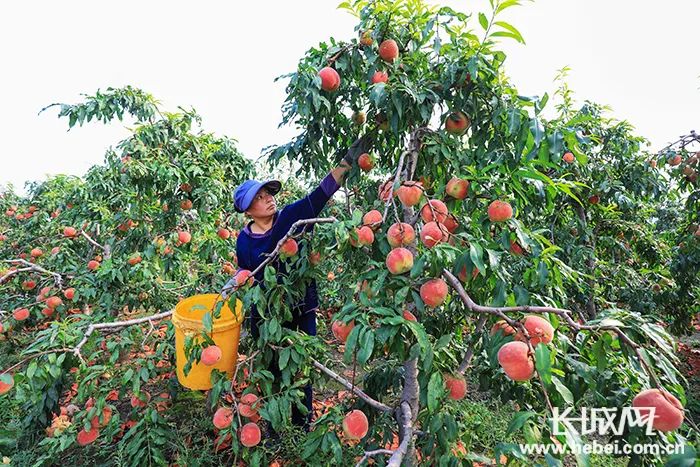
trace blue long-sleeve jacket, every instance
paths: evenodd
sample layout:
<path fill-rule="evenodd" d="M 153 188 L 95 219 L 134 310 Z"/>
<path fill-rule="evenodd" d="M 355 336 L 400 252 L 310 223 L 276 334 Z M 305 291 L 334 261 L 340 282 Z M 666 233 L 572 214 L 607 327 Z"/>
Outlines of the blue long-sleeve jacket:
<path fill-rule="evenodd" d="M 252 221 L 242 230 L 237 239 L 236 248 L 237 261 L 240 268 L 252 271 L 260 265 L 266 258 L 264 254 L 272 251 L 281 238 L 285 236 L 295 221 L 317 217 L 339 187 L 333 176 L 329 173 L 323 180 L 320 185 L 305 197 L 285 207 L 274 215 L 272 228 L 262 234 L 253 233 L 250 228 Z M 307 311 L 318 307 L 318 295 L 315 280 L 312 280 L 306 291 L 302 311 Z M 256 274 L 256 280 L 263 281 L 263 269 Z M 312 231 L 313 224 L 305 227 L 305 231 Z M 257 314 L 255 310 L 251 310 L 251 314 Z"/>

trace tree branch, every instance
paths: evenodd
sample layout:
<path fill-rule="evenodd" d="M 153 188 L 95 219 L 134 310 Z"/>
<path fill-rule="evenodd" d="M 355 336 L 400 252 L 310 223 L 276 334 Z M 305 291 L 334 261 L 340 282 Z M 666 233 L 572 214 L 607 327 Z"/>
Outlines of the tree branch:
<path fill-rule="evenodd" d="M 271 252 L 267 254 L 267 258 L 256 268 L 249 275 L 253 277 L 274 259 L 279 253 L 280 249 L 287 239 L 294 237 L 293 233 L 298 226 L 320 223 L 330 223 L 337 222 L 336 217 L 328 217 L 326 218 L 316 218 L 304 219 L 294 222 L 285 236 L 280 239 L 275 247 Z M 227 284 L 224 287 L 220 293 L 220 295 L 226 298 L 231 290 L 235 290 L 236 286 Z"/>
<path fill-rule="evenodd" d="M 620 339 L 634 351 L 639 361 L 655 387 L 663 388 L 653 370 L 645 359 L 640 349 L 640 345 L 635 342 L 628 336 L 619 327 L 610 325 L 582 325 L 574 321 L 571 316 L 572 311 L 553 307 L 539 306 L 494 307 L 484 306 L 476 304 L 466 292 L 457 278 L 448 269 L 443 269 L 443 275 L 447 281 L 456 291 L 469 310 L 476 312 L 483 313 L 493 314 L 506 319 L 511 326 L 514 324 L 521 328 L 529 343 L 529 336 L 524 328 L 519 322 L 515 322 L 506 316 L 505 313 L 520 312 L 540 314 L 547 313 L 553 313 L 563 318 L 567 325 L 577 332 L 584 331 L 601 331 L 608 330 L 616 333 Z"/>
<path fill-rule="evenodd" d="M 408 453 L 409 447 L 413 440 L 413 416 L 410 405 L 405 401 L 401 403 L 402 422 L 402 431 L 404 435 L 398 449 L 392 455 L 388 463 L 388 467 L 400 467 L 404 457 Z"/>
<path fill-rule="evenodd" d="M 152 321 L 158 320 L 169 317 L 173 314 L 173 310 L 149 316 L 122 321 L 92 324 L 89 325 L 86 332 L 80 342 L 72 349 L 69 350 L 83 361 L 84 360 L 80 352 L 81 348 L 85 345 L 92 333 L 96 330 L 125 327 L 146 322 L 148 322 L 152 325 Z"/>
<path fill-rule="evenodd" d="M 368 460 L 372 457 L 378 455 L 392 455 L 395 451 L 387 449 L 378 449 L 371 451 L 366 451 L 361 459 L 357 462 L 355 467 L 360 467 L 364 462 Z"/>
<path fill-rule="evenodd" d="M 49 275 L 53 276 L 56 285 L 60 290 L 62 287 L 62 275 L 58 273 L 48 270 L 38 265 L 23 259 L 13 259 L 9 260 L 4 260 L 4 262 L 13 263 L 17 263 L 22 264 L 29 267 L 13 271 L 11 271 L 6 274 L 0 279 L 0 283 L 2 283 L 13 273 L 23 272 L 28 271 L 35 271 L 43 273 Z"/>
<path fill-rule="evenodd" d="M 341 384 L 347 389 L 355 394 L 363 400 L 369 405 L 378 410 L 385 412 L 392 412 L 394 409 L 374 399 L 349 381 L 342 377 L 314 359 L 311 359 L 313 366 Z"/>
<path fill-rule="evenodd" d="M 83 230 L 81 230 L 81 235 L 90 243 L 96 247 L 102 250 L 106 258 L 110 257 L 111 251 L 109 247 L 110 246 L 103 246 L 98 243 L 94 240 Z"/>

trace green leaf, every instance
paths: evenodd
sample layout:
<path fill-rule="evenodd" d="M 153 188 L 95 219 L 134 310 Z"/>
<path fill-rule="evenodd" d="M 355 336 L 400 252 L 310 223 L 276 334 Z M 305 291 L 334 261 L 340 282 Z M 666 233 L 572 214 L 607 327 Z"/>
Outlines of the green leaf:
<path fill-rule="evenodd" d="M 481 272 L 486 270 L 485 266 L 483 262 L 483 250 L 481 246 L 475 242 L 470 243 L 470 257 L 472 261 Z"/>
<path fill-rule="evenodd" d="M 495 15 L 506 9 L 513 6 L 519 6 L 520 4 L 519 0 L 507 0 L 499 4 L 495 11 Z"/>
<path fill-rule="evenodd" d="M 497 22 L 493 23 L 503 28 L 512 34 L 512 38 L 513 37 L 519 42 L 523 44 L 525 44 L 525 42 L 520 32 L 513 26 L 506 22 L 500 21 L 495 21 Z"/>
<path fill-rule="evenodd" d="M 361 346 L 357 354 L 357 359 L 359 364 L 362 365 L 366 364 L 370 357 L 371 357 L 374 346 L 374 332 L 368 329 L 362 336 L 361 341 Z"/>
<path fill-rule="evenodd" d="M 414 263 L 412 268 L 410 272 L 410 278 L 414 279 L 422 275 L 425 267 L 426 259 L 424 255 L 420 255 Z"/>
<path fill-rule="evenodd" d="M 422 325 L 416 322 L 412 321 L 405 321 L 405 323 L 411 330 L 416 337 L 419 345 L 424 353 L 429 346 L 429 341 L 424 329 Z"/>
<path fill-rule="evenodd" d="M 559 156 L 559 159 L 563 153 L 564 147 L 564 139 L 562 134 L 559 130 L 555 130 L 548 138 L 550 155 L 554 157 Z"/>
<path fill-rule="evenodd" d="M 365 328 L 357 325 L 353 327 L 353 328 L 347 338 L 345 345 L 344 362 L 349 363 L 352 359 L 352 355 L 354 354 L 354 350 L 357 345 L 358 340 L 360 333 Z"/>
<path fill-rule="evenodd" d="M 279 368 L 280 370 L 284 370 L 287 366 L 290 358 L 290 348 L 285 348 L 280 352 L 279 359 Z"/>
<path fill-rule="evenodd" d="M 27 370 L 26 371 L 26 376 L 28 379 L 32 379 L 36 373 L 38 368 L 38 366 L 35 360 L 33 360 L 28 366 Z"/>
<path fill-rule="evenodd" d="M 488 30 L 488 20 L 485 14 L 483 13 L 479 13 L 478 18 L 479 18 L 479 22 L 482 27 L 484 30 Z"/>
<path fill-rule="evenodd" d="M 353 210 L 352 220 L 352 224 L 355 225 L 359 225 L 361 222 L 363 214 L 361 213 L 363 212 L 358 209 Z"/>
<path fill-rule="evenodd" d="M 202 320 L 205 332 L 210 335 L 213 331 L 213 318 L 211 312 L 207 312 L 203 317 Z"/>
<path fill-rule="evenodd" d="M 540 287 L 544 286 L 547 282 L 547 280 L 549 273 L 547 266 L 544 261 L 539 261 L 539 263 L 537 267 L 537 271 L 538 283 Z"/>
<path fill-rule="evenodd" d="M 0 374 L 0 383 L 7 385 L 14 384 L 13 377 L 12 375 L 7 373 L 2 373 L 4 374 Z M 28 378 L 32 378 L 28 375 L 27 376 Z"/>
<path fill-rule="evenodd" d="M 528 411 L 526 412 L 517 412 L 509 424 L 506 434 L 512 434 L 523 427 L 526 421 L 538 415 L 534 412 Z"/>
<path fill-rule="evenodd" d="M 683 444 L 682 452 L 678 454 L 675 454 L 669 457 L 663 467 L 697 467 L 698 456 L 696 451 L 694 447 L 690 444 Z"/>
<path fill-rule="evenodd" d="M 583 443 L 581 439 L 580 434 L 575 431 L 572 431 L 568 425 L 564 424 L 565 435 L 567 443 L 570 447 L 571 451 L 575 452 L 575 456 L 579 466 L 588 467 L 590 466 L 590 462 L 589 455 L 583 454 L 584 450 L 582 448 Z"/>
<path fill-rule="evenodd" d="M 596 367 L 599 372 L 604 372 L 607 367 L 608 357 L 606 353 L 605 344 L 604 339 L 598 339 L 593 346 L 593 354 L 595 358 L 596 363 Z"/>
<path fill-rule="evenodd" d="M 568 405 L 574 405 L 574 398 L 571 392 L 562 382 L 557 376 L 552 376 L 552 382 L 557 391 Z"/>
<path fill-rule="evenodd" d="M 427 395 L 427 400 L 428 410 L 431 412 L 435 412 L 438 407 L 439 407 L 440 397 L 444 392 L 444 386 L 443 381 L 441 375 L 437 372 L 432 374 L 428 384 Z"/>
<path fill-rule="evenodd" d="M 542 124 L 538 118 L 535 117 L 530 120 L 530 130 L 533 135 L 536 147 L 539 146 L 544 136 L 544 128 Z"/>
<path fill-rule="evenodd" d="M 535 348 L 535 363 L 538 373 L 546 386 L 550 385 L 552 380 L 550 352 L 546 345 L 539 343 Z"/>
<path fill-rule="evenodd" d="M 508 110 L 507 116 L 508 134 L 513 135 L 517 134 L 520 128 L 521 124 L 521 116 L 520 109 L 514 107 Z"/>

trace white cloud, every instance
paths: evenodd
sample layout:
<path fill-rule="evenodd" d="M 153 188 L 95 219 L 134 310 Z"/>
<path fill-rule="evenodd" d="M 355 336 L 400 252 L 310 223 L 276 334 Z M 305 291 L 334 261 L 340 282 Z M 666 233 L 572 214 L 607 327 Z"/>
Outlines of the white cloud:
<path fill-rule="evenodd" d="M 2 133 L 0 184 L 11 182 L 19 189 L 25 182 L 58 173 L 83 174 L 91 164 L 101 163 L 105 149 L 129 134 L 122 124 L 92 124 L 66 132 L 67 122 L 56 118 L 57 109 L 37 116 L 38 110 L 52 102 L 78 102 L 80 93 L 93 93 L 96 89 L 131 84 L 152 93 L 163 102 L 165 110 L 174 110 L 176 105 L 193 106 L 204 118 L 204 129 L 236 138 L 243 153 L 254 159 L 265 145 L 287 141 L 295 132 L 291 128 L 278 129 L 286 81 L 272 82 L 275 77 L 294 70 L 305 50 L 332 36 L 340 40 L 354 36 L 355 18 L 335 8 L 339 1 L 327 0 L 244 2 L 123 1 L 110 3 L 81 0 L 68 2 L 43 1 L 3 3 L 0 7 L 0 62 L 2 70 L 0 126 Z M 552 91 L 554 71 L 568 64 L 572 69 L 569 81 L 579 99 L 588 98 L 613 107 L 615 117 L 630 120 L 657 148 L 696 126 L 700 104 L 700 63 L 693 58 L 697 46 L 695 19 L 700 16 L 700 3 L 687 1 L 660 2 L 619 0 L 541 0 L 509 11 L 505 18 L 521 30 L 527 42 L 526 47 L 507 41 L 503 47 L 509 56 L 505 68 L 523 95 Z M 441 2 L 455 8 L 472 11 L 486 10 L 486 0 Z"/>

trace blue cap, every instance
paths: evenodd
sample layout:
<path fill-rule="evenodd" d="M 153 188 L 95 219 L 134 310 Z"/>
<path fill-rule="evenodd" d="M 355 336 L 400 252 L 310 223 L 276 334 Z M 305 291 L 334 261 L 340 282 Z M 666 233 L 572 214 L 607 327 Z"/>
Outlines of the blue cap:
<path fill-rule="evenodd" d="M 277 194 L 281 189 L 281 183 L 276 180 L 269 180 L 261 182 L 256 180 L 247 180 L 237 187 L 234 193 L 234 207 L 236 211 L 240 213 L 244 212 L 248 209 L 259 190 L 263 187 L 267 188 L 269 192 L 273 195 Z"/>

